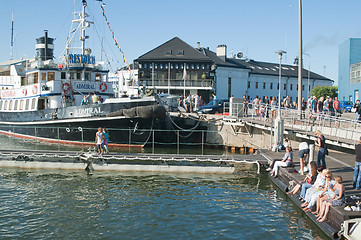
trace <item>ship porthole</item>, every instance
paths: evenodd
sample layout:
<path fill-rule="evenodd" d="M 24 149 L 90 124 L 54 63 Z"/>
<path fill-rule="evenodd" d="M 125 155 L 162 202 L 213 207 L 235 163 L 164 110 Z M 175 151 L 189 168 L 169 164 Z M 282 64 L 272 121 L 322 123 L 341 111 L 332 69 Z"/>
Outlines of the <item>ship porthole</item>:
<path fill-rule="evenodd" d="M 81 133 L 82 129 L 81 126 L 80 128 L 79 126 L 78 129 Z"/>
<path fill-rule="evenodd" d="M 73 114 L 73 112 L 69 112 L 69 115 L 72 116 Z"/>
<path fill-rule="evenodd" d="M 67 127 L 66 130 L 69 134 L 70 130 L 69 127 L 68 129 Z"/>

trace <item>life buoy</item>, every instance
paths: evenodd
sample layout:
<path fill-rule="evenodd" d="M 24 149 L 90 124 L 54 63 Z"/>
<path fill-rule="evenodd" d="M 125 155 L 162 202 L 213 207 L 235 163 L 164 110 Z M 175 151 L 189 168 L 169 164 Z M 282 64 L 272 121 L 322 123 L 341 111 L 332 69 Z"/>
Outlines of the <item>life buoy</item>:
<path fill-rule="evenodd" d="M 107 84 L 103 83 L 101 83 L 99 87 L 99 89 L 101 92 L 105 92 L 107 89 Z"/>
<path fill-rule="evenodd" d="M 68 93 L 70 90 L 70 84 L 68 83 L 64 83 L 62 87 L 62 89 L 64 93 Z"/>
<path fill-rule="evenodd" d="M 25 97 L 27 94 L 27 89 L 25 88 L 23 90 L 22 88 L 22 93 Z"/>
<path fill-rule="evenodd" d="M 33 85 L 32 92 L 33 94 L 37 94 L 38 90 L 38 86 L 37 85 Z"/>

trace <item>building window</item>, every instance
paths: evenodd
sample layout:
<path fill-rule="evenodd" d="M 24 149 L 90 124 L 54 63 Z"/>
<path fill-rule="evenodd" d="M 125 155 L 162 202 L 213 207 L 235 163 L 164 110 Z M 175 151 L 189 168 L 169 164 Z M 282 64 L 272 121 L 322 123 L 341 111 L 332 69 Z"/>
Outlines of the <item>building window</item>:
<path fill-rule="evenodd" d="M 290 90 L 293 90 L 293 84 L 290 84 Z"/>
<path fill-rule="evenodd" d="M 286 84 L 284 84 L 284 90 L 286 90 Z"/>
<path fill-rule="evenodd" d="M 302 91 L 304 91 L 305 87 L 304 89 L 304 85 L 302 85 Z"/>
<path fill-rule="evenodd" d="M 249 89 L 251 85 L 249 80 L 248 82 L 248 84 L 247 88 Z"/>
<path fill-rule="evenodd" d="M 205 65 L 203 63 L 202 65 L 202 69 L 205 69 Z"/>
<path fill-rule="evenodd" d="M 168 56 L 172 55 L 172 51 L 171 50 L 167 50 L 169 51 L 166 51 L 165 55 Z"/>
<path fill-rule="evenodd" d="M 258 89 L 258 82 L 255 83 L 255 88 Z"/>
<path fill-rule="evenodd" d="M 175 64 L 175 68 L 178 69 L 178 64 Z"/>
<path fill-rule="evenodd" d="M 144 69 L 146 69 L 148 67 L 146 63 L 144 65 Z"/>
<path fill-rule="evenodd" d="M 277 85 L 277 90 L 279 90 L 279 82 Z"/>
<path fill-rule="evenodd" d="M 266 87 L 266 83 L 264 81 L 263 83 L 263 89 L 267 88 Z"/>
<path fill-rule="evenodd" d="M 232 97 L 231 96 L 231 77 L 228 77 L 228 98 Z"/>
<path fill-rule="evenodd" d="M 158 64 L 155 64 L 155 69 L 159 68 L 158 67 Z"/>
<path fill-rule="evenodd" d="M 196 66 L 197 71 L 199 68 L 200 70 L 200 67 L 198 63 Z"/>
<path fill-rule="evenodd" d="M 270 83 L 270 89 L 273 89 L 273 83 Z"/>
<path fill-rule="evenodd" d="M 296 90 L 298 91 L 298 83 L 296 86 Z"/>
<path fill-rule="evenodd" d="M 180 51 L 178 51 L 177 55 L 184 55 L 184 51 L 182 50 Z"/>

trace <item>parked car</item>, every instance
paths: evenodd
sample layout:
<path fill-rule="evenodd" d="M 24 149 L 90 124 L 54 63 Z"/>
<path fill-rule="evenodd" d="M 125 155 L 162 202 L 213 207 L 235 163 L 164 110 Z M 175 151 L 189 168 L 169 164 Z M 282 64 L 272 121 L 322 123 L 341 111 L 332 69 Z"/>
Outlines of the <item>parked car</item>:
<path fill-rule="evenodd" d="M 354 103 L 350 101 L 340 101 L 340 110 L 343 112 L 351 112 L 351 108 L 353 107 Z"/>
<path fill-rule="evenodd" d="M 208 104 L 197 109 L 196 112 L 200 114 L 206 114 L 223 113 L 224 111 L 224 109 L 225 107 L 227 112 L 229 108 L 229 100 L 227 99 L 216 99 L 218 100 L 213 100 L 208 103 Z"/>
<path fill-rule="evenodd" d="M 178 111 L 178 100 L 179 96 L 167 94 L 158 94 L 159 99 L 161 100 L 165 108 L 169 111 Z"/>

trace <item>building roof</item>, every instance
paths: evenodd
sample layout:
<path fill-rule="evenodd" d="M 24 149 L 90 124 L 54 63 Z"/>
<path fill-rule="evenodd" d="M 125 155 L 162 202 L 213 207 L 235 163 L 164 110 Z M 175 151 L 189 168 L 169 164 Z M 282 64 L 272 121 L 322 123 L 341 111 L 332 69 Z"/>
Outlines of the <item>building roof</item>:
<path fill-rule="evenodd" d="M 251 59 L 244 59 L 228 58 L 225 60 L 229 63 L 237 65 L 244 68 L 244 67 L 249 69 L 251 70 L 251 74 L 274 75 L 279 75 L 279 63 L 271 63 L 265 62 L 255 61 Z M 296 65 L 292 65 L 282 64 L 282 70 L 281 72 L 282 76 L 298 78 L 298 66 Z M 334 81 L 330 79 L 320 75 L 311 71 L 310 72 L 310 79 L 317 79 L 319 80 Z M 308 70 L 303 68 L 302 73 L 302 78 L 308 78 Z"/>
<path fill-rule="evenodd" d="M 170 40 L 157 47 L 150 51 L 142 55 L 138 59 L 134 60 L 138 62 L 140 61 L 153 60 L 176 61 L 205 61 L 212 62 L 212 60 L 179 38 L 175 37 Z"/>

